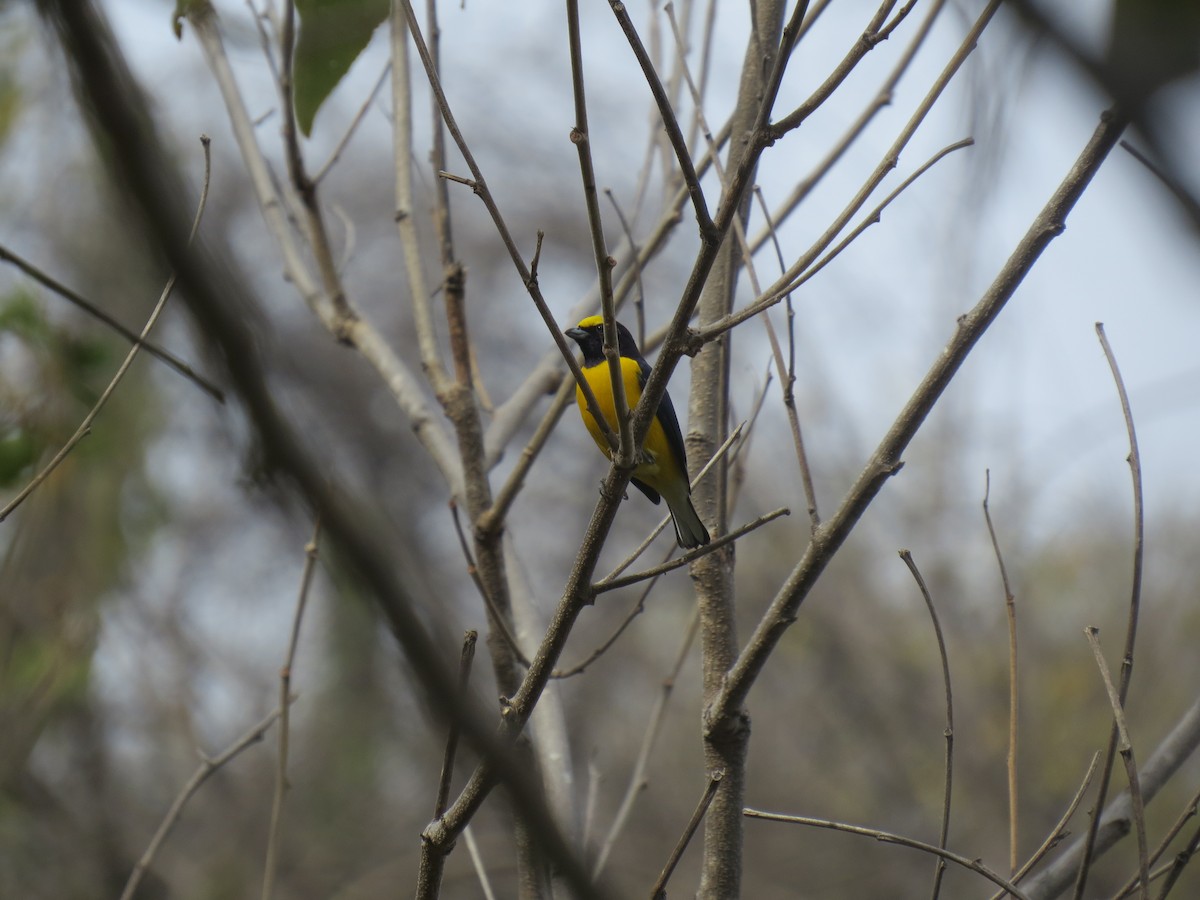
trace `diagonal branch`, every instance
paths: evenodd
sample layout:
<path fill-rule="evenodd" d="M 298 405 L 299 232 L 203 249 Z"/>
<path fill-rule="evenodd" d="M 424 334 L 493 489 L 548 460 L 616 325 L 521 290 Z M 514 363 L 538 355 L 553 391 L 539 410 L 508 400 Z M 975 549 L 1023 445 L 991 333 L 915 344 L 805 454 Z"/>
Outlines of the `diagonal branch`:
<path fill-rule="evenodd" d="M 782 635 L 796 618 L 797 611 L 825 568 L 888 479 L 902 467 L 902 454 L 981 336 L 994 321 L 1047 246 L 1065 227 L 1065 220 L 1121 134 L 1125 121 L 1106 112 L 1075 164 L 1025 234 L 993 282 L 974 308 L 958 320 L 956 331 L 884 437 L 834 515 L 816 530 L 804 554 L 777 594 L 727 678 L 723 691 L 705 713 L 706 722 L 715 722 L 739 708 Z"/>
<path fill-rule="evenodd" d="M 0 244 L 0 261 L 8 262 L 28 276 L 98 320 L 135 345 L 139 345 L 148 353 L 166 364 L 191 381 L 219 402 L 224 403 L 224 393 L 208 380 L 194 371 L 190 366 L 166 350 L 144 339 L 75 291 L 60 282 L 6 247 Z"/>

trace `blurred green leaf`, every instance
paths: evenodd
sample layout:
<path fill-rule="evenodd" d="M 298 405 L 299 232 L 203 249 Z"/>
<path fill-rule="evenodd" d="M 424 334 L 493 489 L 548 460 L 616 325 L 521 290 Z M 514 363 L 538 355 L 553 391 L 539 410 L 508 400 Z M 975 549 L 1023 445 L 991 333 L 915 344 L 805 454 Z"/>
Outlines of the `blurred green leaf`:
<path fill-rule="evenodd" d="M 1114 6 L 1108 57 L 1122 89 L 1135 98 L 1147 96 L 1164 84 L 1196 72 L 1200 65 L 1200 3 L 1195 0 L 1117 0 Z"/>
<path fill-rule="evenodd" d="M 21 109 L 22 96 L 18 85 L 15 80 L 6 73 L 0 73 L 0 144 L 4 143 L 9 135 Z"/>
<path fill-rule="evenodd" d="M 36 298 L 30 293 L 22 289 L 18 288 L 0 301 L 0 332 L 10 332 L 30 343 L 42 345 L 50 334 L 50 329 L 43 315 L 41 307 Z"/>
<path fill-rule="evenodd" d="M 18 481 L 26 470 L 35 460 L 39 451 L 38 443 L 28 431 L 18 428 L 0 435 L 0 487 L 8 487 Z"/>
<path fill-rule="evenodd" d="M 296 9 L 301 21 L 294 59 L 294 104 L 298 125 L 305 136 L 310 136 L 314 119 L 319 109 L 369 42 L 375 30 L 386 18 L 389 10 L 389 0 L 297 0 Z"/>

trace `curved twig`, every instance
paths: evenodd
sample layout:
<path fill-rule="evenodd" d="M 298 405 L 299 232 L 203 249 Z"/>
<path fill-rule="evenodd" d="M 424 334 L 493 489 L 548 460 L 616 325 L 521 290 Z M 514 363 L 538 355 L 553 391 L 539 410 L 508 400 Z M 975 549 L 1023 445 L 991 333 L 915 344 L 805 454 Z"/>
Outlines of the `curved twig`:
<path fill-rule="evenodd" d="M 33 493 L 59 465 L 80 441 L 90 433 L 92 424 L 126 374 L 142 348 L 147 345 L 143 342 L 154 327 L 175 287 L 177 275 L 173 272 L 169 277 L 140 335 L 136 339 L 116 373 L 91 409 L 71 437 L 55 455 L 11 501 L 0 510 L 1 523 Z M 211 140 L 206 134 L 200 137 L 204 156 L 204 173 L 201 193 L 188 240 L 189 245 L 195 236 L 206 206 L 211 173 Z"/>
<path fill-rule="evenodd" d="M 1016 872 L 1018 855 L 1018 781 L 1017 776 L 1019 708 L 1018 655 L 1015 597 L 1012 590 L 997 535 L 991 518 L 989 505 L 990 491 L 990 470 L 985 470 L 985 494 L 982 505 L 986 526 L 989 534 L 1004 590 L 1009 642 L 1009 708 L 1008 747 L 1006 759 L 1009 815 L 1010 870 Z"/>
<path fill-rule="evenodd" d="M 193 370 L 189 365 L 159 346 L 144 339 L 78 293 L 55 279 L 27 260 L 0 244 L 0 261 L 8 262 L 28 276 L 71 303 L 145 351 L 169 366 L 221 403 L 225 402 L 224 393 L 213 383 Z M 207 190 L 207 180 L 203 189 Z"/>
<path fill-rule="evenodd" d="M 1141 466 L 1136 434 L 1128 395 L 1113 353 L 1106 337 L 1102 323 L 1096 323 L 1096 332 L 1115 382 L 1126 427 L 1130 449 L 1127 459 L 1130 466 L 1133 492 L 1134 537 L 1131 594 L 1118 691 L 1119 704 L 1123 707 L 1127 696 L 1132 673 L 1134 647 L 1137 631 L 1143 566 L 1144 514 Z M 1084 894 L 1099 824 L 1099 817 L 1094 815 L 1089 825 L 1073 893 L 1073 900 L 1080 900 Z M 1102 809 L 1106 800 L 1119 740 L 1117 722 L 1115 718 L 1110 731 L 1095 807 L 1097 811 Z"/>
<path fill-rule="evenodd" d="M 284 663 L 280 671 L 280 721 L 276 775 L 270 821 L 262 890 L 262 900 L 270 900 L 273 894 L 278 861 L 279 839 L 281 831 L 284 798 L 288 787 L 287 777 L 290 731 L 291 678 L 298 646 L 301 625 L 317 560 L 317 543 L 320 536 L 320 518 L 314 524 L 313 534 L 305 546 L 305 560 Z"/>
<path fill-rule="evenodd" d="M 938 646 L 942 668 L 946 707 L 945 752 L 945 768 L 942 819 L 938 847 L 944 850 L 947 845 L 951 811 L 954 730 L 952 693 L 949 663 L 943 632 L 928 588 L 909 550 L 901 549 L 899 555 L 910 571 L 921 593 L 931 618 Z M 944 858 L 939 857 L 935 872 L 932 894 L 932 900 L 938 900 L 943 874 L 946 867 Z"/>
<path fill-rule="evenodd" d="M 1019 883 L 1041 860 L 1047 853 L 1055 847 L 1067 836 L 1066 827 L 1081 803 L 1099 764 L 1100 753 L 1096 752 L 1093 757 L 1079 787 L 1065 811 L 1056 824 L 1050 831 L 1039 847 L 1027 860 L 1023 865 L 1012 874 L 1011 881 L 1015 884 Z M 1002 900 L 1008 893 L 1001 890 L 989 900 Z"/>
<path fill-rule="evenodd" d="M 885 483 L 903 465 L 900 457 L 980 337 L 995 319 L 1048 244 L 1065 228 L 1065 219 L 1120 136 L 1125 121 L 1106 113 L 1069 173 L 1040 212 L 982 298 L 971 311 L 959 318 L 955 334 L 939 355 L 882 440 L 834 515 L 816 530 L 801 559 L 783 585 L 726 678 L 722 692 L 705 713 L 706 722 L 719 721 L 741 706 L 753 683 L 823 570 Z"/>
<path fill-rule="evenodd" d="M 747 817 L 832 830 L 869 837 L 881 842 L 892 843 L 929 853 L 973 871 L 996 884 L 1020 900 L 1031 900 L 1022 890 L 975 859 L 971 859 L 924 842 L 887 832 L 828 820 L 774 813 L 748 808 L 743 811 Z"/>
<path fill-rule="evenodd" d="M 120 900 L 132 900 L 146 872 L 152 864 L 157 852 L 182 813 L 185 805 L 206 781 L 221 768 L 250 746 L 263 740 L 266 732 L 282 712 L 277 708 L 261 720 L 215 757 L 202 756 L 201 763 L 172 803 L 146 849 L 136 864 L 120 896 Z"/>

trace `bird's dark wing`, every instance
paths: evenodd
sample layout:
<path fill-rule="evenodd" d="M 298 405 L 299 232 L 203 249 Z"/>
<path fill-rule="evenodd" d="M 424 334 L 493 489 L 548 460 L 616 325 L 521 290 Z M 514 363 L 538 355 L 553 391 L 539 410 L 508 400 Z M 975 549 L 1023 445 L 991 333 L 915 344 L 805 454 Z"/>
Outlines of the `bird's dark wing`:
<path fill-rule="evenodd" d="M 656 415 L 662 426 L 671 453 L 684 477 L 685 481 L 689 480 L 686 462 L 686 452 L 681 431 L 673 404 L 668 392 L 664 392 Z M 651 372 L 651 367 L 643 358 L 639 358 L 639 396 L 649 379 Z"/>

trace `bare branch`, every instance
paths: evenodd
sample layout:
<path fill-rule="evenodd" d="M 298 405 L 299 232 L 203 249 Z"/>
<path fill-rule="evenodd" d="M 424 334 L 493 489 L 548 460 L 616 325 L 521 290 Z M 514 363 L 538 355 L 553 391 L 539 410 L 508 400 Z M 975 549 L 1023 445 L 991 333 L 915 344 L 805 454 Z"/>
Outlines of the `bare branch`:
<path fill-rule="evenodd" d="M 910 42 L 874 97 L 810 173 L 796 185 L 771 218 L 778 224 L 786 220 L 841 158 L 863 132 L 874 117 L 891 102 L 896 88 L 945 5 L 945 0 L 934 0 Z M 770 235 L 769 223 L 751 242 L 752 250 L 757 251 Z M 806 28 L 824 6 L 815 9 L 805 24 Z"/>
<path fill-rule="evenodd" d="M 726 679 L 722 693 L 706 712 L 706 721 L 718 720 L 731 709 L 739 708 L 781 636 L 795 619 L 797 610 L 834 554 L 885 483 L 902 466 L 901 455 L 982 334 L 996 318 L 1047 245 L 1064 230 L 1066 217 L 1120 136 L 1125 122 L 1106 113 L 1068 175 L 1045 205 L 979 302 L 958 321 L 955 334 L 940 354 L 883 439 L 832 518 L 826 521 L 814 534 L 801 559 L 787 579 Z"/>
<path fill-rule="evenodd" d="M 675 868 L 716 796 L 717 790 L 725 774 L 719 770 L 710 774 L 706 788 L 679 840 L 650 892 L 652 900 L 666 900 L 666 886 Z"/>
<path fill-rule="evenodd" d="M 672 668 L 662 682 L 647 724 L 640 749 L 634 764 L 626 790 L 612 823 L 598 854 L 593 870 L 593 878 L 599 878 L 616 840 L 628 821 L 635 801 L 646 785 L 646 773 L 650 758 L 663 724 L 667 705 L 673 693 L 674 686 L 698 631 L 699 625 L 698 609 L 693 614 L 686 629 Z"/>
<path fill-rule="evenodd" d="M 1144 804 L 1148 804 L 1200 745 L 1200 700 L 1196 700 L 1181 716 L 1172 730 L 1158 745 L 1137 774 Z M 1075 881 L 1088 839 L 1080 838 L 1067 848 L 1042 872 L 1028 882 L 1024 888 L 1032 900 L 1050 900 L 1061 895 Z M 1132 830 L 1132 800 L 1126 791 L 1111 802 L 1098 818 L 1100 822 L 1092 849 L 1093 857 L 1104 853 Z"/>
<path fill-rule="evenodd" d="M 90 315 L 135 345 L 142 347 L 148 353 L 166 364 L 199 387 L 219 402 L 224 403 L 224 394 L 217 386 L 203 376 L 198 374 L 186 363 L 166 350 L 151 342 L 146 341 L 78 293 L 55 279 L 36 266 L 0 243 L 0 261 L 8 262 L 28 276 Z M 208 187 L 206 180 L 204 190 Z"/>
<path fill-rule="evenodd" d="M 752 531 L 782 516 L 790 515 L 790 509 L 783 507 L 763 515 L 733 531 L 712 540 L 710 544 L 691 550 L 677 558 L 632 575 L 597 582 L 593 587 L 596 594 L 618 589 L 655 577 L 688 564 L 701 557 L 720 549 Z"/>
<path fill-rule="evenodd" d="M 319 184 L 339 159 L 365 117 L 378 95 L 390 72 L 392 63 L 389 61 L 384 67 L 371 90 L 327 159 L 312 177 L 314 184 Z"/>
<path fill-rule="evenodd" d="M 429 82 L 447 129 L 472 173 L 472 180 L 454 179 L 470 185 L 487 210 L 528 292 L 568 367 L 583 391 L 589 407 L 602 429 L 606 429 L 606 423 L 594 396 L 583 375 L 573 349 L 567 342 L 514 240 L 478 166 L 458 126 L 443 90 L 437 69 L 423 36 L 410 0 L 403 0 L 403 7 L 410 33 L 421 57 Z M 446 178 L 445 172 L 438 175 Z"/>
<path fill-rule="evenodd" d="M 496 603 L 481 578 L 468 540 L 461 523 L 457 503 L 451 500 L 450 509 L 455 530 L 467 568 L 467 573 L 480 595 L 489 614 L 489 623 L 498 630 L 516 659 L 525 667 L 529 666 L 528 659 L 522 650 L 508 623 L 508 617 Z"/>
<path fill-rule="evenodd" d="M 1166 832 L 1153 852 L 1149 856 L 1148 864 L 1153 865 L 1165 852 L 1186 823 L 1197 815 L 1197 810 L 1200 803 L 1200 790 L 1188 800 L 1174 824 Z M 1158 897 L 1162 900 L 1168 893 L 1197 848 L 1197 842 L 1200 838 L 1200 830 L 1197 830 L 1183 851 L 1177 854 L 1175 859 L 1169 866 L 1170 873 L 1167 881 L 1160 890 Z M 1114 896 L 1115 900 L 1133 894 L 1141 881 L 1141 874 L 1139 870 Z M 1152 881 L 1162 870 L 1157 870 L 1150 877 Z"/>
<path fill-rule="evenodd" d="M 188 19 L 200 44 L 221 94 L 252 187 L 267 226 L 282 254 L 285 275 L 328 330 L 340 339 L 351 342 L 375 369 L 409 420 L 418 438 L 442 473 L 452 495 L 463 494 L 461 470 L 447 433 L 428 405 L 413 375 L 378 332 L 357 314 L 347 317 L 316 283 L 284 210 L 284 203 L 274 183 L 226 53 L 214 10 L 205 3 L 188 6 Z M 337 283 L 336 269 L 330 255 L 325 264 L 332 270 L 325 274 Z"/>
<path fill-rule="evenodd" d="M 1133 822 L 1137 839 L 1141 893 L 1144 900 L 1149 900 L 1149 854 L 1145 822 L 1144 804 L 1138 778 L 1134 752 L 1124 716 L 1123 702 L 1114 685 L 1100 646 L 1098 636 L 1099 628 L 1089 627 L 1084 629 L 1101 674 L 1114 716 L 1114 724 L 1119 736 L 1117 747 L 1125 766 L 1128 780 Z"/>
<path fill-rule="evenodd" d="M 445 810 L 448 801 L 456 753 L 460 735 L 460 727 L 453 721 L 448 731 L 434 809 L 434 817 L 440 817 Z M 459 688 L 462 693 L 468 689 L 470 674 L 477 644 L 478 632 L 469 629 L 464 635 L 459 664 Z"/>
<path fill-rule="evenodd" d="M 1007 765 L 1009 816 L 1010 871 L 1015 873 L 1018 863 L 1018 781 L 1017 776 L 1019 704 L 1018 659 L 1015 598 L 1011 588 L 1005 564 L 989 510 L 990 484 L 990 469 L 985 474 L 985 494 L 982 505 L 985 520 L 1003 585 L 1009 642 L 1009 719 Z"/>
<path fill-rule="evenodd" d="M 1130 449 L 1127 459 L 1130 466 L 1133 492 L 1133 515 L 1134 521 L 1132 583 L 1118 693 L 1120 705 L 1124 707 L 1132 674 L 1134 649 L 1138 623 L 1143 566 L 1144 528 L 1144 510 L 1141 466 L 1136 434 L 1129 400 L 1119 368 L 1106 336 L 1102 323 L 1096 323 L 1096 332 L 1114 379 L 1126 427 Z M 1115 719 L 1110 732 L 1096 800 L 1096 810 L 1102 809 L 1106 800 L 1119 740 L 1117 723 Z M 1087 834 L 1073 893 L 1074 900 L 1081 900 L 1086 887 L 1092 856 L 1092 847 L 1097 839 L 1099 821 L 1097 816 L 1093 816 Z"/>
<path fill-rule="evenodd" d="M 858 225 L 820 259 L 814 262 L 821 249 L 828 245 L 866 198 L 862 190 L 850 203 L 836 221 L 815 244 L 754 302 L 723 319 L 697 332 L 697 341 L 707 342 L 789 297 L 798 288 L 810 280 L 842 252 L 869 227 L 880 222 L 882 212 L 918 179 L 948 154 L 974 145 L 973 138 L 965 138 L 946 146 L 929 158 L 863 218 Z"/>
<path fill-rule="evenodd" d="M 290 728 L 291 678 L 298 646 L 300 629 L 317 560 L 317 543 L 320 536 L 320 518 L 314 524 L 313 534 L 305 547 L 305 560 L 284 663 L 280 671 L 280 721 L 276 775 L 261 896 L 263 900 L 269 900 L 273 895 L 278 862 L 278 856 L 284 798 L 288 788 L 287 771 L 289 752 Z"/>
<path fill-rule="evenodd" d="M 945 767 L 942 820 L 938 848 L 945 850 L 947 844 L 951 810 L 954 732 L 952 690 L 947 651 L 939 619 L 927 586 L 909 550 L 903 549 L 898 553 L 912 575 L 921 593 L 932 621 L 938 646 L 942 668 L 946 707 L 945 750 Z M 944 857 L 938 857 L 931 896 L 935 900 L 939 897 L 942 878 L 946 866 Z"/>
<path fill-rule="evenodd" d="M 567 34 L 569 47 L 575 119 L 570 138 L 577 151 L 588 223 L 600 294 L 600 302 L 604 320 L 603 347 L 609 370 L 615 420 L 617 425 L 618 441 L 614 446 L 610 435 L 609 440 L 615 464 L 633 469 L 639 456 L 638 447 L 633 443 L 629 420 L 628 399 L 625 393 L 615 320 L 616 314 L 612 283 L 612 267 L 615 262 L 608 253 L 601 215 L 592 157 L 584 78 L 578 0 L 567 0 Z M 585 393 L 593 419 L 604 433 L 608 436 L 607 420 L 592 403 L 592 397 Z"/>
<path fill-rule="evenodd" d="M 160 847 L 181 815 L 187 802 L 212 775 L 249 747 L 263 740 L 266 732 L 282 712 L 277 708 L 261 720 L 215 757 L 202 756 L 201 763 L 176 797 L 152 839 L 135 866 L 120 896 L 120 900 L 132 900 L 146 872 L 150 867 Z"/>
<path fill-rule="evenodd" d="M 16 509 L 43 483 L 82 439 L 90 433 L 92 424 L 130 368 L 145 344 L 145 338 L 150 334 L 174 289 L 177 279 L 176 273 L 171 273 L 140 335 L 136 337 L 124 360 L 103 392 L 71 437 L 55 455 L 13 499 L 0 510 L 0 522 L 4 521 Z M 201 135 L 201 140 L 204 156 L 204 168 L 203 185 L 197 208 L 187 240 L 189 247 L 197 231 L 206 206 L 211 170 L 210 140 L 207 135 Z"/>
<path fill-rule="evenodd" d="M 1066 827 L 1078 808 L 1098 767 L 1100 755 L 1097 751 L 1093 756 L 1088 768 L 1078 789 L 1061 817 L 1039 847 L 1017 871 L 1012 874 L 1011 879 L 1014 884 L 1019 883 L 1037 864 L 1049 852 L 1057 846 L 1067 836 Z M 1002 900 L 1008 893 L 1001 890 L 989 900 Z"/>
<path fill-rule="evenodd" d="M 714 226 L 696 170 L 670 100 L 631 20 L 624 3 L 614 0 L 610 0 L 610 6 L 642 70 L 658 109 L 661 122 L 676 156 L 689 195 L 692 201 L 698 225 L 702 238 L 713 231 Z M 685 54 L 681 51 L 678 58 L 683 59 Z"/>
<path fill-rule="evenodd" d="M 773 813 L 747 808 L 744 812 L 747 817 L 833 830 L 872 838 L 877 841 L 896 844 L 929 853 L 973 871 L 996 884 L 1019 900 L 1031 900 L 1031 896 L 984 865 L 977 860 L 968 858 L 917 840 L 879 830 L 827 820 Z"/>

